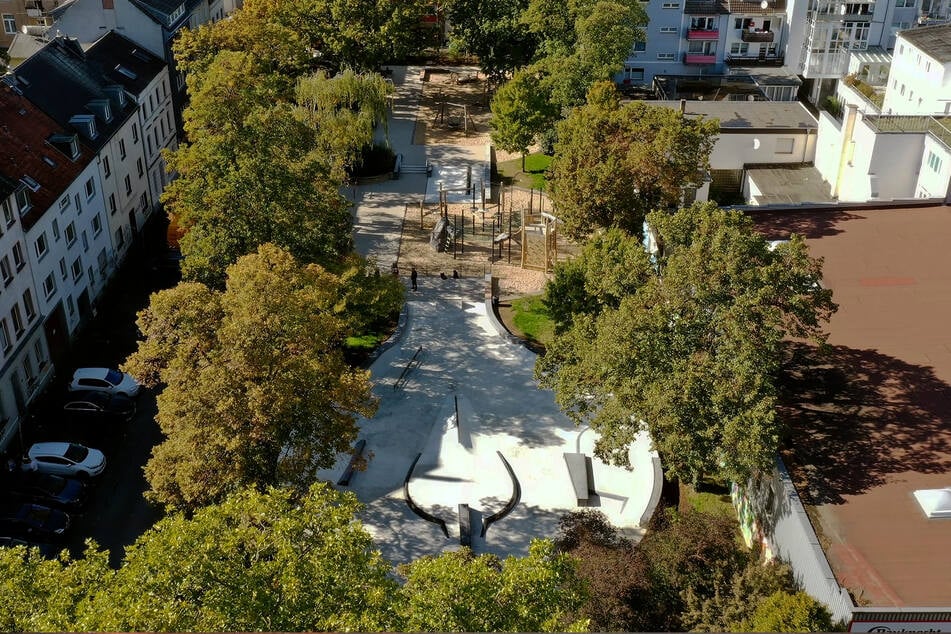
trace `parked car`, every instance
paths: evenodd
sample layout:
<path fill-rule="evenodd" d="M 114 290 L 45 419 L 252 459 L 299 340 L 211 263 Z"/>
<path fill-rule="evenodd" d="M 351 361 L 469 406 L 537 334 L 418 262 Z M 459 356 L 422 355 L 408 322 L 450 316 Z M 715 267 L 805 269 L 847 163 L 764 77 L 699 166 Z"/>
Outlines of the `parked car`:
<path fill-rule="evenodd" d="M 41 442 L 31 446 L 27 454 L 29 461 L 23 465 L 25 470 L 34 470 L 39 472 L 83 479 L 100 475 L 104 471 L 106 464 L 106 459 L 101 451 L 83 446 L 75 443 L 63 442 Z"/>
<path fill-rule="evenodd" d="M 140 390 L 140 385 L 132 376 L 115 369 L 105 368 L 79 368 L 74 373 L 69 386 L 69 391 L 98 391 L 113 394 L 118 394 L 129 397 L 136 397 Z"/>
<path fill-rule="evenodd" d="M 0 530 L 6 533 L 11 532 L 17 535 L 35 536 L 43 538 L 61 538 L 70 525 L 70 517 L 65 512 L 40 505 L 27 503 L 23 504 L 9 503 L 0 505 Z"/>
<path fill-rule="evenodd" d="M 64 412 L 76 416 L 87 416 L 97 418 L 110 418 L 127 421 L 132 419 L 136 411 L 135 401 L 129 397 L 116 393 L 110 393 L 103 391 L 82 390 L 84 391 L 71 391 L 63 407 Z"/>
<path fill-rule="evenodd" d="M 14 475 L 7 481 L 4 496 L 9 499 L 21 502 L 30 502 L 74 512 L 80 509 L 87 500 L 87 486 L 78 480 L 48 473 L 25 471 Z"/>
<path fill-rule="evenodd" d="M 0 547 L 6 548 L 10 548 L 18 546 L 24 546 L 28 548 L 38 548 L 41 556 L 48 558 L 52 558 L 58 555 L 62 548 L 49 543 L 31 542 L 16 537 L 0 536 Z"/>

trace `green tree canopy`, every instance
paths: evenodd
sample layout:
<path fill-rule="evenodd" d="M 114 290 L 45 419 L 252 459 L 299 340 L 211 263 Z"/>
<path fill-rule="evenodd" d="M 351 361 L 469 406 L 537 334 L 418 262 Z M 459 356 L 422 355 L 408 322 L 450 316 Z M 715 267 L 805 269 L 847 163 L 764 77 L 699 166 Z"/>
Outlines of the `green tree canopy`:
<path fill-rule="evenodd" d="M 796 237 L 773 251 L 741 212 L 718 210 L 713 203 L 697 204 L 674 213 L 652 212 L 647 219 L 664 248 L 657 256 L 658 271 L 614 307 L 607 306 L 595 314 L 577 314 L 570 327 L 555 339 L 535 367 L 542 386 L 553 388 L 560 407 L 577 422 L 587 422 L 600 434 L 595 453 L 618 464 L 625 464 L 630 445 L 641 428 L 647 428 L 670 476 L 695 482 L 705 475 L 742 482 L 771 467 L 779 443 L 780 425 L 775 413 L 776 389 L 774 384 L 784 338 L 788 336 L 824 341 L 821 325 L 836 310 L 829 290 L 820 287 L 822 261 L 810 257 L 803 239 Z M 584 296 L 571 300 L 583 308 L 599 302 L 587 291 Z"/>
<path fill-rule="evenodd" d="M 598 228 L 618 227 L 634 235 L 640 234 L 645 214 L 653 209 L 673 207 L 681 203 L 685 184 L 699 184 L 706 169 L 718 129 L 717 121 L 686 117 L 674 109 L 652 106 L 640 101 L 621 104 L 613 85 L 602 84 L 592 87 L 587 105 L 575 109 L 558 127 L 558 141 L 549 179 L 552 203 L 568 234 L 581 240 Z"/>
<path fill-rule="evenodd" d="M 493 117 L 491 121 L 493 143 L 504 151 L 521 153 L 524 167 L 524 156 L 538 135 L 545 129 L 553 124 L 557 115 L 542 87 L 540 76 L 530 68 L 516 72 L 513 78 L 498 89 L 492 101 Z"/>
<path fill-rule="evenodd" d="M 424 557 L 400 569 L 406 581 L 401 589 L 399 604 L 404 627 L 408 631 L 454 631 L 471 632 L 534 631 L 581 631 L 587 625 L 570 617 L 585 599 L 584 586 L 575 574 L 574 563 L 567 555 L 557 553 L 551 541 L 533 540 L 526 558 L 509 557 L 501 561 L 493 555 L 474 556 L 469 549 L 447 552 L 437 557 Z"/>
<path fill-rule="evenodd" d="M 146 469 L 153 499 L 174 507 L 193 508 L 222 499 L 228 493 L 248 484 L 268 485 L 285 483 L 300 487 L 314 480 L 316 470 L 333 465 L 337 453 L 348 449 L 357 435 L 356 416 L 371 416 L 375 409 L 367 372 L 350 369 L 342 358 L 341 343 L 348 331 L 346 317 L 338 314 L 344 295 L 341 279 L 316 265 L 300 267 L 290 254 L 268 243 L 228 268 L 226 290 L 219 292 L 197 283 L 185 283 L 154 295 L 137 322 L 144 338 L 123 367 L 146 385 L 166 384 L 158 399 L 158 421 L 167 440 L 155 448 Z"/>
<path fill-rule="evenodd" d="M 759 603 L 751 619 L 741 624 L 740 631 L 772 632 L 827 632 L 836 630 L 828 609 L 803 591 L 793 592 L 778 591 Z"/>
<path fill-rule="evenodd" d="M 513 71 L 528 64 L 534 56 L 537 38 L 522 20 L 522 15 L 528 5 L 527 0 L 451 0 L 446 7 L 448 21 L 451 27 L 452 47 L 462 48 L 478 56 L 481 70 L 491 80 L 497 83 L 510 76 Z"/>

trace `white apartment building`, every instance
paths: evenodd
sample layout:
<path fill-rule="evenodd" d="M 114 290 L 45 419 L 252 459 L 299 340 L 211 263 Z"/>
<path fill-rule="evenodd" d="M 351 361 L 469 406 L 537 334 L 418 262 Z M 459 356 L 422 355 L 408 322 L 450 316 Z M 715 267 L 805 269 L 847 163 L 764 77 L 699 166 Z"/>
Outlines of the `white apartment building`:
<path fill-rule="evenodd" d="M 888 77 L 882 110 L 883 114 L 913 115 L 934 114 L 951 115 L 951 25 L 940 25 L 906 30 L 899 33 Z"/>
<path fill-rule="evenodd" d="M 87 197 L 100 196 L 104 204 L 106 228 L 112 241 L 112 251 L 108 269 L 112 270 L 125 258 L 133 241 L 153 208 L 146 171 L 143 133 L 139 121 L 137 100 L 123 86 L 103 74 L 101 65 L 88 58 L 76 40 L 58 37 L 16 68 L 12 77 L 25 96 L 61 126 L 77 131 L 82 144 L 95 154 L 98 175 L 94 180 L 96 190 Z"/>

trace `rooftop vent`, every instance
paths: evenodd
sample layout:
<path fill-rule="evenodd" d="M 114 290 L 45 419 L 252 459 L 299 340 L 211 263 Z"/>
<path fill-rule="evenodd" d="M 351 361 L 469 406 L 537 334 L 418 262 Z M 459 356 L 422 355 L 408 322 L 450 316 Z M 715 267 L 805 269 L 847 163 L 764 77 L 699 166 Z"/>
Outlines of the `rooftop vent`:
<path fill-rule="evenodd" d="M 55 168 L 57 165 L 55 161 L 51 158 L 45 155 L 43 155 L 42 159 L 45 163 L 51 167 Z"/>
<path fill-rule="evenodd" d="M 942 489 L 914 490 L 914 495 L 925 514 L 929 519 L 942 518 L 951 518 L 951 486 Z"/>

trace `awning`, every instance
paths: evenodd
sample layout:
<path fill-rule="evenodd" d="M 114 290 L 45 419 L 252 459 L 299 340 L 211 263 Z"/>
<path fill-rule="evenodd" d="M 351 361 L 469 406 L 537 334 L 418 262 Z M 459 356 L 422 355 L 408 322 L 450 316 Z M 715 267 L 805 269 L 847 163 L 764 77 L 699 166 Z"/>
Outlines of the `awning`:
<path fill-rule="evenodd" d="M 851 54 L 854 59 L 863 64 L 890 64 L 892 60 L 892 56 L 879 46 L 872 46 L 865 50 L 852 51 Z"/>

